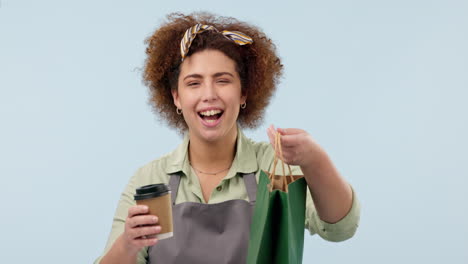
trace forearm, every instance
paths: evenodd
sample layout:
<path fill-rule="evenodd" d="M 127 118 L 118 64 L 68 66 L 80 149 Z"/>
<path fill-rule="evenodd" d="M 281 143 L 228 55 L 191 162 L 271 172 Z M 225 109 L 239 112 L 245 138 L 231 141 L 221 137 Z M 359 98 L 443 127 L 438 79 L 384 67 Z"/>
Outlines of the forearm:
<path fill-rule="evenodd" d="M 110 249 L 102 259 L 99 264 L 136 264 L 137 262 L 137 256 L 138 252 L 132 252 L 126 249 L 123 242 L 122 237 L 123 236 L 119 236 Z"/>
<path fill-rule="evenodd" d="M 316 210 L 321 220 L 330 223 L 335 223 L 345 217 L 351 208 L 352 204 L 352 190 L 348 183 L 342 178 L 326 153 L 325 152 L 317 162 L 317 159 L 314 163 L 310 162 L 306 165 L 300 166 L 306 180 L 312 196 Z"/>

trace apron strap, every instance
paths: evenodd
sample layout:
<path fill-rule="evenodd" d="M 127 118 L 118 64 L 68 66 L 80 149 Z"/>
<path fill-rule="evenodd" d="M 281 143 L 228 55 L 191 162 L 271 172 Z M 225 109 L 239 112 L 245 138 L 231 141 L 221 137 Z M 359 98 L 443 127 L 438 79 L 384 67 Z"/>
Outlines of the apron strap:
<path fill-rule="evenodd" d="M 256 201 L 257 184 L 255 176 L 255 173 L 246 173 L 248 174 L 243 174 L 242 173 L 244 182 L 248 196 L 250 202 L 253 203 Z M 175 203 L 179 186 L 181 178 L 181 174 L 177 173 L 170 175 L 169 184 L 169 185 L 171 192 L 171 200 L 173 205 L 175 205 Z"/>
<path fill-rule="evenodd" d="M 255 173 L 246 173 L 248 174 L 243 174 L 243 177 L 249 200 L 251 203 L 255 203 L 256 200 L 257 184 L 255 176 Z"/>
<path fill-rule="evenodd" d="M 169 187 L 171 191 L 171 200 L 173 205 L 175 205 L 175 203 L 179 186 L 181 178 L 181 175 L 179 174 L 180 173 L 170 174 Z"/>

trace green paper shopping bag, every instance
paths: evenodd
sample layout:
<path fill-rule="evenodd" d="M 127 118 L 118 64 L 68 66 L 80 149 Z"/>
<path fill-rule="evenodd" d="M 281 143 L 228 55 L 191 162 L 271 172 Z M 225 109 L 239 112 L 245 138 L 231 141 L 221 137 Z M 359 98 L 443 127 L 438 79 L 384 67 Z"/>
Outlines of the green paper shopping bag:
<path fill-rule="evenodd" d="M 269 264 L 273 263 L 290 264 L 302 263 L 304 236 L 306 193 L 306 182 L 303 176 L 292 176 L 290 166 L 289 168 L 289 176 L 285 176 L 284 163 L 282 163 L 283 169 L 283 176 L 275 175 L 276 167 L 278 160 L 278 154 L 275 155 L 272 173 L 261 171 L 259 181 L 257 188 L 256 200 L 251 227 L 247 261 L 248 264 Z M 279 149 L 279 154 L 282 158 L 280 134 L 276 134 L 275 149 Z"/>

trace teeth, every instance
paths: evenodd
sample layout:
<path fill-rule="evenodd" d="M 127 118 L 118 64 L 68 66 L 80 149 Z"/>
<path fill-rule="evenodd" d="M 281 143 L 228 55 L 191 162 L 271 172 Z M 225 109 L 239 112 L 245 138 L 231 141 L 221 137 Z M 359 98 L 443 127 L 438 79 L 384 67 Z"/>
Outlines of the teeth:
<path fill-rule="evenodd" d="M 200 112 L 201 115 L 206 116 L 212 116 L 218 114 L 222 112 L 221 110 L 207 110 L 209 111 Z"/>

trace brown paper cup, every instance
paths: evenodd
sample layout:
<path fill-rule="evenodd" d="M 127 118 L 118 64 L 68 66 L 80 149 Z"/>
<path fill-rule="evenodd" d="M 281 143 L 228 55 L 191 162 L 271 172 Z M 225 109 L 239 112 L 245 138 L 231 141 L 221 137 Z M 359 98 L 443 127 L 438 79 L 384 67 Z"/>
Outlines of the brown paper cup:
<path fill-rule="evenodd" d="M 164 239 L 169 238 L 173 236 L 173 223 L 172 214 L 171 193 L 166 185 L 162 184 L 152 184 L 154 185 L 149 185 L 138 188 L 135 197 L 136 203 L 139 205 L 144 205 L 148 206 L 150 215 L 156 215 L 160 221 L 158 223 L 161 227 L 161 232 L 155 236 L 157 238 L 161 240 Z"/>

